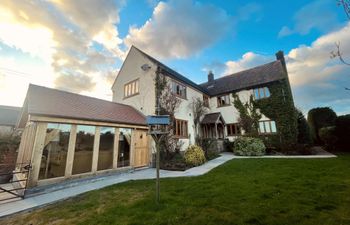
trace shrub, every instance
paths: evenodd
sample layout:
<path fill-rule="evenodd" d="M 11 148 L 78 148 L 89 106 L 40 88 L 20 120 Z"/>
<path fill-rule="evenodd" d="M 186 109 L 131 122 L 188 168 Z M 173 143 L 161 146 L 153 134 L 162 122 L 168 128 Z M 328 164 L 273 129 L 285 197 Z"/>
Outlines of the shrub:
<path fill-rule="evenodd" d="M 241 138 L 237 138 L 234 143 L 234 154 L 242 156 L 258 156 L 263 155 L 265 154 L 265 150 L 266 148 L 262 140 L 257 138 L 245 137 L 239 137 Z"/>
<path fill-rule="evenodd" d="M 321 143 L 321 141 L 319 135 L 319 130 L 323 127 L 325 127 L 334 126 L 337 116 L 336 114 L 331 108 L 327 107 L 321 107 L 319 108 L 315 108 L 311 109 L 308 113 L 308 118 L 307 118 L 311 133 L 312 138 L 315 142 L 316 143 Z"/>
<path fill-rule="evenodd" d="M 335 133 L 338 138 L 338 142 L 337 145 L 342 149 L 340 150 L 345 150 L 350 151 L 349 147 L 350 145 L 350 114 L 346 114 L 348 115 L 343 115 L 338 117 L 336 120 L 336 124 Z"/>
<path fill-rule="evenodd" d="M 184 157 L 186 164 L 190 165 L 191 166 L 198 166 L 204 163 L 205 163 L 206 160 L 204 152 L 201 147 L 200 147 L 196 145 L 190 145 L 185 152 Z"/>
<path fill-rule="evenodd" d="M 232 142 L 227 139 L 224 140 L 224 145 L 225 151 L 232 152 L 234 148 L 234 144 L 233 140 Z"/>
<path fill-rule="evenodd" d="M 328 127 L 324 127 L 319 130 L 319 136 L 321 140 L 324 144 L 327 150 L 333 150 L 335 147 L 336 142 L 338 141 L 338 137 L 335 134 L 335 126 L 332 126 Z"/>

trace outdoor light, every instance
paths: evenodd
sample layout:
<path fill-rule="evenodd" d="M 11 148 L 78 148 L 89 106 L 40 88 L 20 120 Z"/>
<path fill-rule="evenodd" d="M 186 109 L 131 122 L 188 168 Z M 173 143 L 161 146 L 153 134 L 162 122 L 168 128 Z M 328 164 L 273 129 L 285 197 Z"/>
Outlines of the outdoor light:
<path fill-rule="evenodd" d="M 142 70 L 144 71 L 148 71 L 151 67 L 151 66 L 147 64 L 143 64 L 141 67 Z"/>

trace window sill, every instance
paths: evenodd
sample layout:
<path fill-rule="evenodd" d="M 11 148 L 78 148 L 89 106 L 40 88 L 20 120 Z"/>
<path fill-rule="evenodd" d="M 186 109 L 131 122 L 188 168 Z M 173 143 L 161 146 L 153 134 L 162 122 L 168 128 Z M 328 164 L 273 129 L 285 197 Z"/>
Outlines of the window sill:
<path fill-rule="evenodd" d="M 140 94 L 139 91 L 138 93 L 128 96 L 124 97 L 126 96 L 124 96 L 123 100 L 136 96 Z"/>
<path fill-rule="evenodd" d="M 228 105 L 217 106 L 217 108 L 221 108 L 231 106 L 231 104 L 226 104 Z"/>
<path fill-rule="evenodd" d="M 174 138 L 179 139 L 189 139 L 189 137 L 187 136 L 176 136 L 175 134 Z"/>

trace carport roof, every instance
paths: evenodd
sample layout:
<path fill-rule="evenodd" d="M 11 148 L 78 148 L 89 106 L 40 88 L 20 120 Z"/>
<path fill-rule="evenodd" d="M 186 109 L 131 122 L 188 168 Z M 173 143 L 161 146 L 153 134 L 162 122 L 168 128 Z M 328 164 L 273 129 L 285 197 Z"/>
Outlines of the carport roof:
<path fill-rule="evenodd" d="M 140 125 L 146 126 L 146 119 L 143 114 L 131 106 L 95 98 L 72 93 L 55 89 L 30 84 L 23 109 L 22 116 L 24 114 L 44 116 L 75 119 L 94 121 L 117 123 L 121 124 Z"/>

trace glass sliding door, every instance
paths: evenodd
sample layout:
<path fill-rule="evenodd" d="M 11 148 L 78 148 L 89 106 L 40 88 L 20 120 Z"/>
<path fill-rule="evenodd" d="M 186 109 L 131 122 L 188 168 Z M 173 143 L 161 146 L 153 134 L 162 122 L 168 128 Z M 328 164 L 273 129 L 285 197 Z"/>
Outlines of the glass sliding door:
<path fill-rule="evenodd" d="M 100 139 L 99 148 L 98 161 L 98 165 L 97 170 L 101 170 L 112 169 L 113 165 L 113 154 L 114 144 L 115 132 L 115 128 L 109 127 L 101 127 L 100 130 Z"/>
<path fill-rule="evenodd" d="M 94 146 L 95 126 L 79 125 L 78 124 L 77 129 L 76 140 L 74 156 L 72 174 L 79 174 L 84 173 L 91 172 L 92 168 L 93 146 Z"/>
<path fill-rule="evenodd" d="M 118 167 L 122 167 L 129 166 L 130 164 L 130 154 L 131 136 L 131 129 L 124 128 L 120 128 L 119 140 L 118 163 Z"/>
<path fill-rule="evenodd" d="M 43 153 L 42 155 L 39 174 L 39 179 L 45 179 L 59 177 L 63 177 L 65 174 L 67 156 L 69 140 L 71 129 L 71 125 L 66 124 L 48 123 L 44 145 Z"/>

